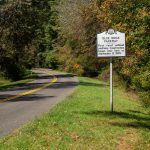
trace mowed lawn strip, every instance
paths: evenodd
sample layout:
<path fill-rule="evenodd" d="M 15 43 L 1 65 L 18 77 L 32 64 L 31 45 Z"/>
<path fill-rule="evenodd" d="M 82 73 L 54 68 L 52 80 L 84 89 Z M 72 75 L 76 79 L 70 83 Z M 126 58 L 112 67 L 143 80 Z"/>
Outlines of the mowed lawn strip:
<path fill-rule="evenodd" d="M 57 150 L 55 149 L 64 150 L 106 150 L 127 149 L 146 150 L 150 149 L 150 117 L 148 109 L 143 108 L 136 100 L 130 100 L 130 99 L 123 90 L 116 88 L 114 90 L 114 113 L 109 113 L 109 87 L 107 83 L 98 81 L 93 79 L 80 77 L 80 83 L 73 94 L 62 102 L 58 104 L 41 118 L 36 120 L 32 122 L 8 136 L 0 139 L 0 149 L 5 150 L 40 150 Z"/>

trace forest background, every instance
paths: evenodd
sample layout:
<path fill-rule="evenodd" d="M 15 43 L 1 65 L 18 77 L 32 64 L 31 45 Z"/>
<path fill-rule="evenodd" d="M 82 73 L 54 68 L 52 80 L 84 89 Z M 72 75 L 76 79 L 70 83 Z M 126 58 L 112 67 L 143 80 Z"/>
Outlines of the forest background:
<path fill-rule="evenodd" d="M 146 107 L 150 107 L 150 48 L 149 50 L 150 42 L 150 13 L 149 15 L 150 2 L 146 0 L 68 0 L 4 0 L 0 0 L 0 76 L 13 80 L 20 80 L 26 74 L 26 70 L 35 67 L 43 67 L 55 69 L 60 69 L 64 71 L 71 72 L 81 76 L 97 77 L 103 80 L 108 80 L 109 68 L 108 69 L 109 59 L 98 59 L 96 56 L 96 34 L 105 31 L 110 28 L 126 33 L 126 44 L 127 56 L 124 58 L 115 58 L 114 63 L 115 77 L 117 77 L 117 82 L 122 81 L 127 88 L 137 93 L 140 97 L 141 101 Z"/>

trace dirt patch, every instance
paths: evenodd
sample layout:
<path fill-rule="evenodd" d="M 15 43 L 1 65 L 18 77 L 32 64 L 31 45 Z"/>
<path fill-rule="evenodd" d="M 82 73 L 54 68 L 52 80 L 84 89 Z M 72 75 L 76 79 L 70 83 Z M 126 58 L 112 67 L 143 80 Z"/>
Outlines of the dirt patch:
<path fill-rule="evenodd" d="M 138 137 L 136 132 L 135 129 L 130 129 L 126 130 L 125 134 L 119 139 L 118 144 L 115 150 L 133 150 L 134 148 L 134 146 L 137 140 L 137 136 Z"/>

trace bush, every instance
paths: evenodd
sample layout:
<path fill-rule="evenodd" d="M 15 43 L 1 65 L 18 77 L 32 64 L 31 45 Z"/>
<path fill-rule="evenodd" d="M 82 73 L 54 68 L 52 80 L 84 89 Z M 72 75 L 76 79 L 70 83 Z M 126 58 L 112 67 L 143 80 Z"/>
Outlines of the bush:
<path fill-rule="evenodd" d="M 150 62 L 147 68 L 147 66 L 143 69 L 145 70 L 142 70 L 140 74 L 135 76 L 133 79 L 133 83 L 140 92 L 140 98 L 143 105 L 147 107 L 150 106 L 150 68 L 149 70 Z"/>
<path fill-rule="evenodd" d="M 110 69 L 108 68 L 105 69 L 104 68 L 98 76 L 98 79 L 105 81 L 109 81 L 110 75 Z"/>
<path fill-rule="evenodd" d="M 13 80 L 18 80 L 22 78 L 25 72 L 25 69 L 22 64 L 15 63 L 17 62 L 13 59 L 8 57 L 6 57 L 3 59 L 3 63 L 2 61 L 3 66 L 1 66 L 1 69 L 4 74 L 5 77 Z"/>
<path fill-rule="evenodd" d="M 58 67 L 58 60 L 56 55 L 54 51 L 52 51 L 44 53 L 45 61 L 46 68 L 47 67 L 53 69 L 57 69 Z"/>
<path fill-rule="evenodd" d="M 91 56 L 85 55 L 80 55 L 77 59 L 79 63 L 79 65 L 80 63 L 84 71 L 84 75 L 83 73 L 84 76 L 94 77 L 98 75 L 99 64 L 98 63 L 97 58 Z"/>
<path fill-rule="evenodd" d="M 140 98 L 141 102 L 145 107 L 149 107 L 150 105 L 150 91 L 144 91 L 140 93 Z"/>

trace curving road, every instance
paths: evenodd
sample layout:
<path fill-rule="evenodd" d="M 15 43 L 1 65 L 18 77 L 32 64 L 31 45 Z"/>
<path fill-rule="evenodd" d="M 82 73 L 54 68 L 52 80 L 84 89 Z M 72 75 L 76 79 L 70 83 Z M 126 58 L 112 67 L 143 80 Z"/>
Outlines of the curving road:
<path fill-rule="evenodd" d="M 71 94 L 78 83 L 78 81 L 77 77 L 73 76 L 70 74 L 62 73 L 46 69 L 34 69 L 33 71 L 37 73 L 39 77 L 39 78 L 27 84 L 14 88 L 2 91 L 1 89 L 0 94 L 0 136 L 4 136 L 10 133 L 14 130 L 20 127 L 24 124 L 33 119 L 38 117 L 49 110 L 50 108 L 63 99 Z"/>

